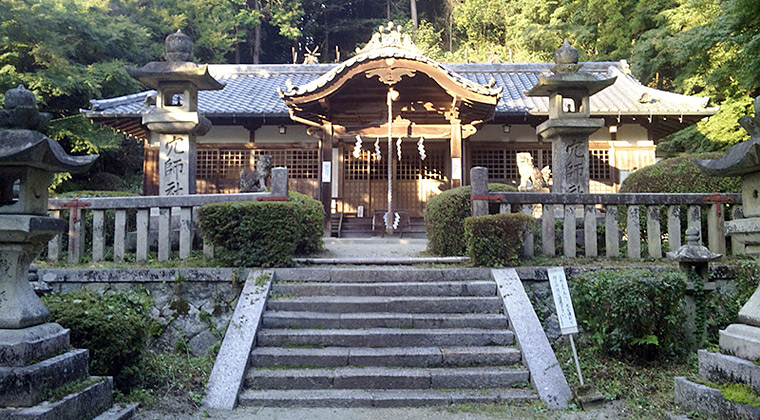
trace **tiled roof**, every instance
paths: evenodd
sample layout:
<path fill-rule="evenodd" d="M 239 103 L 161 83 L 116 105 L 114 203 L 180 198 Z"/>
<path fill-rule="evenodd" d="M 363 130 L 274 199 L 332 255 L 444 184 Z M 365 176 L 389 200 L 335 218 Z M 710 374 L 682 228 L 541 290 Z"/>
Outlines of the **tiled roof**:
<path fill-rule="evenodd" d="M 199 91 L 199 110 L 209 117 L 253 116 L 274 117 L 288 117 L 288 109 L 278 94 L 278 90 L 287 91 L 290 85 L 303 87 L 336 68 L 336 64 L 317 64 L 313 65 L 209 65 L 209 72 L 226 86 L 220 91 Z M 584 62 L 581 70 L 600 76 L 618 76 L 614 85 L 591 97 L 591 115 L 641 115 L 708 116 L 717 112 L 717 108 L 708 106 L 709 98 L 688 96 L 653 89 L 642 85 L 630 74 L 626 62 Z M 448 73 L 462 78 L 462 83 L 473 82 L 487 87 L 492 77 L 496 82 L 492 89 L 501 89 L 501 97 L 496 106 L 495 115 L 548 115 L 548 99 L 528 97 L 524 93 L 535 85 L 540 75 L 549 75 L 553 63 L 504 63 L 496 64 L 474 63 L 446 63 L 441 65 Z M 148 98 L 155 95 L 154 90 L 110 99 L 91 101 L 90 109 L 81 110 L 85 116 L 96 119 L 105 118 L 136 117 L 155 109 Z"/>

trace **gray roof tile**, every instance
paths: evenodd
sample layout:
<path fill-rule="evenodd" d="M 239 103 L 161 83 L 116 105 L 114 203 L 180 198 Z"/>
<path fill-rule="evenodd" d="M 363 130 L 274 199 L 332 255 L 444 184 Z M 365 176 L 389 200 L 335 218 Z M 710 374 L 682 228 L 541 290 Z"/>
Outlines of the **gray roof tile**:
<path fill-rule="evenodd" d="M 328 82 L 322 76 L 328 73 L 339 74 L 345 63 L 339 65 L 329 64 L 305 65 L 209 65 L 210 74 L 226 85 L 221 91 L 199 91 L 199 110 L 209 116 L 288 116 L 288 111 L 277 90 L 287 91 L 286 82 L 289 78 L 293 86 L 304 88 L 312 82 Z M 708 107 L 709 98 L 688 96 L 653 89 L 642 85 L 628 73 L 626 62 L 588 62 L 583 64 L 581 71 L 586 71 L 601 77 L 618 76 L 614 85 L 591 97 L 591 113 L 597 115 L 713 115 L 718 109 L 714 107 Z M 524 93 L 536 84 L 540 75 L 549 75 L 553 63 L 506 63 L 496 64 L 474 63 L 447 63 L 438 65 L 455 78 L 461 78 L 463 84 L 487 85 L 492 77 L 495 81 L 494 89 L 501 89 L 501 97 L 495 109 L 495 115 L 548 115 L 547 98 L 526 97 Z M 122 117 L 137 116 L 155 109 L 146 103 L 146 96 L 155 95 L 154 90 L 108 99 L 91 101 L 90 108 L 82 111 L 85 116 L 92 118 Z M 653 100 L 644 104 L 639 101 L 645 93 Z"/>

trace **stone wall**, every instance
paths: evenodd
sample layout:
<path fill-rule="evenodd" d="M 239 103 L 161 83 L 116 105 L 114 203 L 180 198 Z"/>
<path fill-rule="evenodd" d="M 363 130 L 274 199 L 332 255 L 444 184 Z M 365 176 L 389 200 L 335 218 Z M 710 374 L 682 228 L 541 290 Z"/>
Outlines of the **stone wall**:
<path fill-rule="evenodd" d="M 39 269 L 39 279 L 49 285 L 54 293 L 66 293 L 82 289 L 92 290 L 100 293 L 137 291 L 147 292 L 156 304 L 151 310 L 151 316 L 157 323 L 157 337 L 151 338 L 148 344 L 150 349 L 173 350 L 179 341 L 184 339 L 193 355 L 202 355 L 222 338 L 233 312 L 247 274 L 246 269 L 218 268 L 182 268 L 178 269 L 107 269 L 101 270 L 79 269 Z"/>
<path fill-rule="evenodd" d="M 66 293 L 81 289 L 87 289 L 104 293 L 111 292 L 146 291 L 156 303 L 150 314 L 162 327 L 160 334 L 149 342 L 149 348 L 167 350 L 174 349 L 179 339 L 185 340 L 194 355 L 202 355 L 223 336 L 233 312 L 247 274 L 247 269 L 219 268 L 183 268 L 179 269 L 39 269 L 39 278 L 49 286 L 54 293 Z M 560 339 L 560 329 L 545 267 L 517 267 L 517 271 L 529 297 L 550 341 Z M 730 287 L 731 269 L 725 266 L 712 266 L 711 281 L 704 286 L 707 292 Z M 573 277 L 585 271 L 603 269 L 593 268 L 568 267 L 565 272 L 571 284 Z M 648 268 L 652 270 L 665 270 L 673 267 L 619 267 L 614 269 L 633 268 Z M 693 301 L 687 295 L 687 311 L 693 314 Z M 488 269 L 469 269 L 475 271 L 480 271 L 483 277 L 488 276 Z"/>

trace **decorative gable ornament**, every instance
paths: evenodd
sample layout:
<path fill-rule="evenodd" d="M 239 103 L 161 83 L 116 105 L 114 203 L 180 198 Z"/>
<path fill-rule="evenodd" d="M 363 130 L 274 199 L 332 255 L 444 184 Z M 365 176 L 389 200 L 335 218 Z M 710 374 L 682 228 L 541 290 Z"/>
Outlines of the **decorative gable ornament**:
<path fill-rule="evenodd" d="M 420 55 L 424 55 L 413 42 L 411 38 L 408 34 L 401 34 L 403 27 L 399 25 L 395 27 L 393 22 L 389 21 L 387 25 L 378 27 L 378 32 L 374 33 L 369 42 L 362 48 L 357 48 L 355 53 L 359 54 L 366 53 L 376 49 L 387 48 L 396 48 L 408 51 Z"/>

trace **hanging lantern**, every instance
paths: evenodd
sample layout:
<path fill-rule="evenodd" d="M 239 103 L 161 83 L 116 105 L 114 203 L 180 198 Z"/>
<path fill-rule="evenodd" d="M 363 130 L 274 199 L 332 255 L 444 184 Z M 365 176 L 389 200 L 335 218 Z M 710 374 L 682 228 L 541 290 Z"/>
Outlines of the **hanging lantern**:
<path fill-rule="evenodd" d="M 356 140 L 353 151 L 353 157 L 357 159 L 359 158 L 361 154 L 362 144 L 362 140 L 360 135 L 356 135 Z"/>
<path fill-rule="evenodd" d="M 424 138 L 422 137 L 418 140 L 417 145 L 421 160 L 424 161 L 426 158 L 426 152 L 424 144 Z"/>

